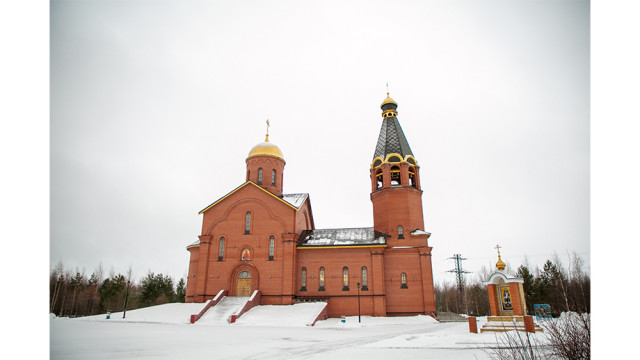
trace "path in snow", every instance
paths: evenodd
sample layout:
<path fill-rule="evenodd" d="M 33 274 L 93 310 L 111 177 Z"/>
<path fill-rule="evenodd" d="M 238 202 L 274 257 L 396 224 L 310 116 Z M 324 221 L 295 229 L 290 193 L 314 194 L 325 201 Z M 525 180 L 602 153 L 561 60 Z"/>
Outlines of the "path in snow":
<path fill-rule="evenodd" d="M 241 309 L 249 299 L 249 297 L 240 297 L 224 296 L 221 301 L 206 312 L 196 323 L 199 325 L 216 323 L 217 324 L 226 324 L 230 322 L 230 317 Z"/>

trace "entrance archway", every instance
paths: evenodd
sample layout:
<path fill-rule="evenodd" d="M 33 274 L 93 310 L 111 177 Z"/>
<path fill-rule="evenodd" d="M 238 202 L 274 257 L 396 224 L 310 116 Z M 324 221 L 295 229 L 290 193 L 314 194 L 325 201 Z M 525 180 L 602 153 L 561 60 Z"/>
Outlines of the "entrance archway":
<path fill-rule="evenodd" d="M 252 283 L 251 275 L 248 271 L 243 271 L 238 275 L 237 282 L 236 296 L 245 296 L 247 297 L 251 295 Z"/>

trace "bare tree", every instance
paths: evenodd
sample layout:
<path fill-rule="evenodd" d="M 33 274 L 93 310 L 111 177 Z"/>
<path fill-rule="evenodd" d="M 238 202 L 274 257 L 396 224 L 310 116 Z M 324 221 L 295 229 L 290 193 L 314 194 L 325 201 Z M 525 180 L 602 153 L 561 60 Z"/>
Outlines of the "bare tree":
<path fill-rule="evenodd" d="M 129 298 L 129 294 L 131 285 L 132 277 L 132 267 L 130 266 L 126 276 L 126 288 L 124 304 L 123 317 L 124 318 L 126 317 L 127 305 Z"/>
<path fill-rule="evenodd" d="M 59 297 L 60 289 L 63 283 L 64 277 L 64 271 L 62 262 L 59 262 L 56 267 L 52 272 L 51 279 L 54 283 L 53 290 L 50 289 L 51 292 L 50 297 L 51 298 L 50 303 L 50 312 L 53 313 L 55 312 L 55 307 L 57 303 Z"/>
<path fill-rule="evenodd" d="M 567 274 L 563 266 L 557 253 L 554 253 L 552 259 L 556 266 L 558 271 L 558 275 L 555 280 L 555 285 L 560 287 L 561 291 L 566 307 L 566 311 L 570 311 L 570 309 L 565 279 L 567 279 Z"/>

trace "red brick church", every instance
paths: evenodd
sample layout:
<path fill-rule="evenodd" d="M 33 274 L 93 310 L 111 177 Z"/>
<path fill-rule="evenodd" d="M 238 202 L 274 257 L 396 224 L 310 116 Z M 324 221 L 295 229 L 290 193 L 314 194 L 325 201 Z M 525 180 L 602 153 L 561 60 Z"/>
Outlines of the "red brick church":
<path fill-rule="evenodd" d="M 362 315 L 379 316 L 426 314 L 435 316 L 436 312 L 432 272 L 431 251 L 428 241 L 431 234 L 424 227 L 419 167 L 397 118 L 397 103 L 387 95 L 382 104 L 382 125 L 370 168 L 374 226 L 366 228 L 315 229 L 309 194 L 283 194 L 285 160 L 281 150 L 267 139 L 253 147 L 246 158 L 246 181 L 202 210 L 203 221 L 200 239 L 186 248 L 190 253 L 186 302 L 204 302 L 212 298 L 221 290 L 226 290 L 229 296 L 248 296 L 255 290 L 261 290 L 261 304 L 290 304 L 309 301 L 327 301 L 329 317 L 358 314 L 358 283 Z"/>

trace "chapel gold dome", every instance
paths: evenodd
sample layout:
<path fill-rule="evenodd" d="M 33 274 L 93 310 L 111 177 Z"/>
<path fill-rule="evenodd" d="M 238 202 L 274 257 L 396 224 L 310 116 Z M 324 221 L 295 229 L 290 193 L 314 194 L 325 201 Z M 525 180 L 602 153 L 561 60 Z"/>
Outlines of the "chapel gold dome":
<path fill-rule="evenodd" d="M 269 142 L 267 137 L 264 142 L 259 143 L 253 147 L 249 153 L 247 158 L 250 158 L 254 156 L 270 156 L 278 158 L 284 160 L 283 154 L 279 148 L 274 144 Z"/>
<path fill-rule="evenodd" d="M 496 264 L 496 268 L 501 271 L 502 271 L 506 268 L 506 264 L 502 261 L 501 257 L 499 256 L 498 262 Z"/>

